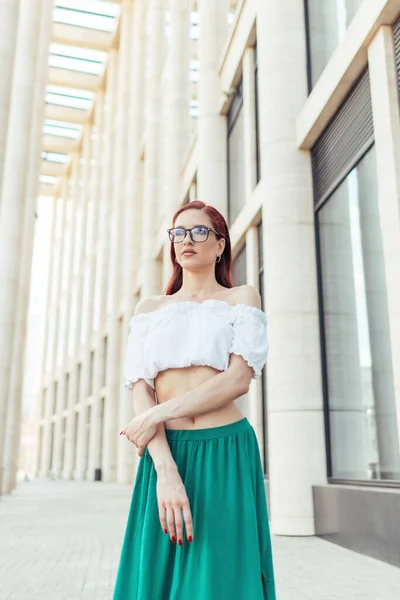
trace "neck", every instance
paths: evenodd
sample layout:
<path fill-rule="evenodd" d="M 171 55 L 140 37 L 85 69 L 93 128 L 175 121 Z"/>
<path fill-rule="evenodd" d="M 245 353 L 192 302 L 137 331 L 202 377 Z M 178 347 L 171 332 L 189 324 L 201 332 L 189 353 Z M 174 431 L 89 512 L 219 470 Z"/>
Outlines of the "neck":
<path fill-rule="evenodd" d="M 185 271 L 183 273 L 183 282 L 179 294 L 188 298 L 189 299 L 201 298 L 215 293 L 220 291 L 221 287 L 215 279 L 215 275 L 214 271 L 205 273 L 193 273 Z"/>

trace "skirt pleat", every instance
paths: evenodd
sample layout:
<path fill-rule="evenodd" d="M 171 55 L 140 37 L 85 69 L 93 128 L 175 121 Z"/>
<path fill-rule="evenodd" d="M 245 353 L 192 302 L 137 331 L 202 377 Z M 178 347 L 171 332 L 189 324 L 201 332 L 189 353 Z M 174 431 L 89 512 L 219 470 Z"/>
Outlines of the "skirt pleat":
<path fill-rule="evenodd" d="M 258 444 L 254 430 L 246 418 L 230 425 L 198 430 L 166 430 L 167 440 L 187 492 L 193 519 L 193 542 L 189 543 L 184 532 L 182 547 L 172 541 L 162 530 L 159 518 L 156 489 L 157 477 L 150 454 L 146 451 L 140 460 L 133 492 L 114 591 L 113 600 L 276 600 L 271 542 L 263 474 Z"/>

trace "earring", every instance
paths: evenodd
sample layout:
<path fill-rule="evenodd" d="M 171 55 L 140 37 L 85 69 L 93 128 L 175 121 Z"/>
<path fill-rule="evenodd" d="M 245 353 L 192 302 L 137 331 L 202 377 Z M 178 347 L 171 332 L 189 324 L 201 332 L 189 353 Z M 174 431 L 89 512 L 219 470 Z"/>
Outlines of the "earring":
<path fill-rule="evenodd" d="M 221 255 L 217 255 L 216 262 L 217 263 L 221 261 Z"/>

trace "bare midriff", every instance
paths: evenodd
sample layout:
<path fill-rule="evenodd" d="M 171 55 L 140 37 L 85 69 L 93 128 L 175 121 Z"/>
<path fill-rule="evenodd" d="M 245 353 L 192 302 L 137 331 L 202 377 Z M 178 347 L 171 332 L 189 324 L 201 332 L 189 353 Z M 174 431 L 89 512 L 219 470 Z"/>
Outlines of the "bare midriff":
<path fill-rule="evenodd" d="M 209 379 L 221 372 L 216 369 L 208 366 L 190 366 L 183 368 L 170 368 L 159 373 L 155 380 L 155 389 L 158 403 L 160 404 L 180 395 L 188 392 Z M 245 417 L 233 400 L 221 408 L 193 417 L 178 418 L 165 422 L 165 429 L 198 429 L 222 426 L 235 422 Z"/>

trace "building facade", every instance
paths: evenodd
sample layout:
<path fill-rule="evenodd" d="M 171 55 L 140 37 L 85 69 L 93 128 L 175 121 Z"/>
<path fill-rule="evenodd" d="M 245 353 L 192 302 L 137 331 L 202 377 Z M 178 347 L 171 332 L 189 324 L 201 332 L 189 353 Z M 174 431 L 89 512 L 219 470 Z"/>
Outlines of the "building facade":
<path fill-rule="evenodd" d="M 18 13 L 10 0 L 6 14 L 16 38 L 0 42 L 12 91 L 11 97 L 0 98 L 0 122 L 19 134 L 8 137 L 0 155 L 1 195 L 1 271 L 0 300 L 6 334 L 0 342 L 2 491 L 10 491 L 15 484 L 15 432 L 19 440 L 22 375 L 14 358 L 23 355 L 34 220 L 20 218 L 34 207 L 37 194 L 53 198 L 45 325 L 38 396 L 36 476 L 133 483 L 137 461 L 131 446 L 117 436 L 132 414 L 130 392 L 123 387 L 122 363 L 128 335 L 128 323 L 140 298 L 163 293 L 171 272 L 167 228 L 177 207 L 196 198 L 217 207 L 228 220 L 233 248 L 235 285 L 250 283 L 258 288 L 268 317 L 269 355 L 263 374 L 237 402 L 256 430 L 265 473 L 272 532 L 279 535 L 317 535 L 400 566 L 400 0 L 238 0 L 125 0 L 110 3 L 107 15 L 75 8 L 72 1 L 58 0 L 49 20 L 49 0 L 29 0 L 29 19 L 20 0 Z M 28 55 L 33 65 L 28 86 L 18 81 L 19 65 Z M 32 140 L 22 153 L 19 141 L 25 134 Z M 22 27 L 32 43 L 22 42 Z M 40 109 L 46 86 L 46 105 Z M 40 25 L 40 37 L 31 34 Z"/>

